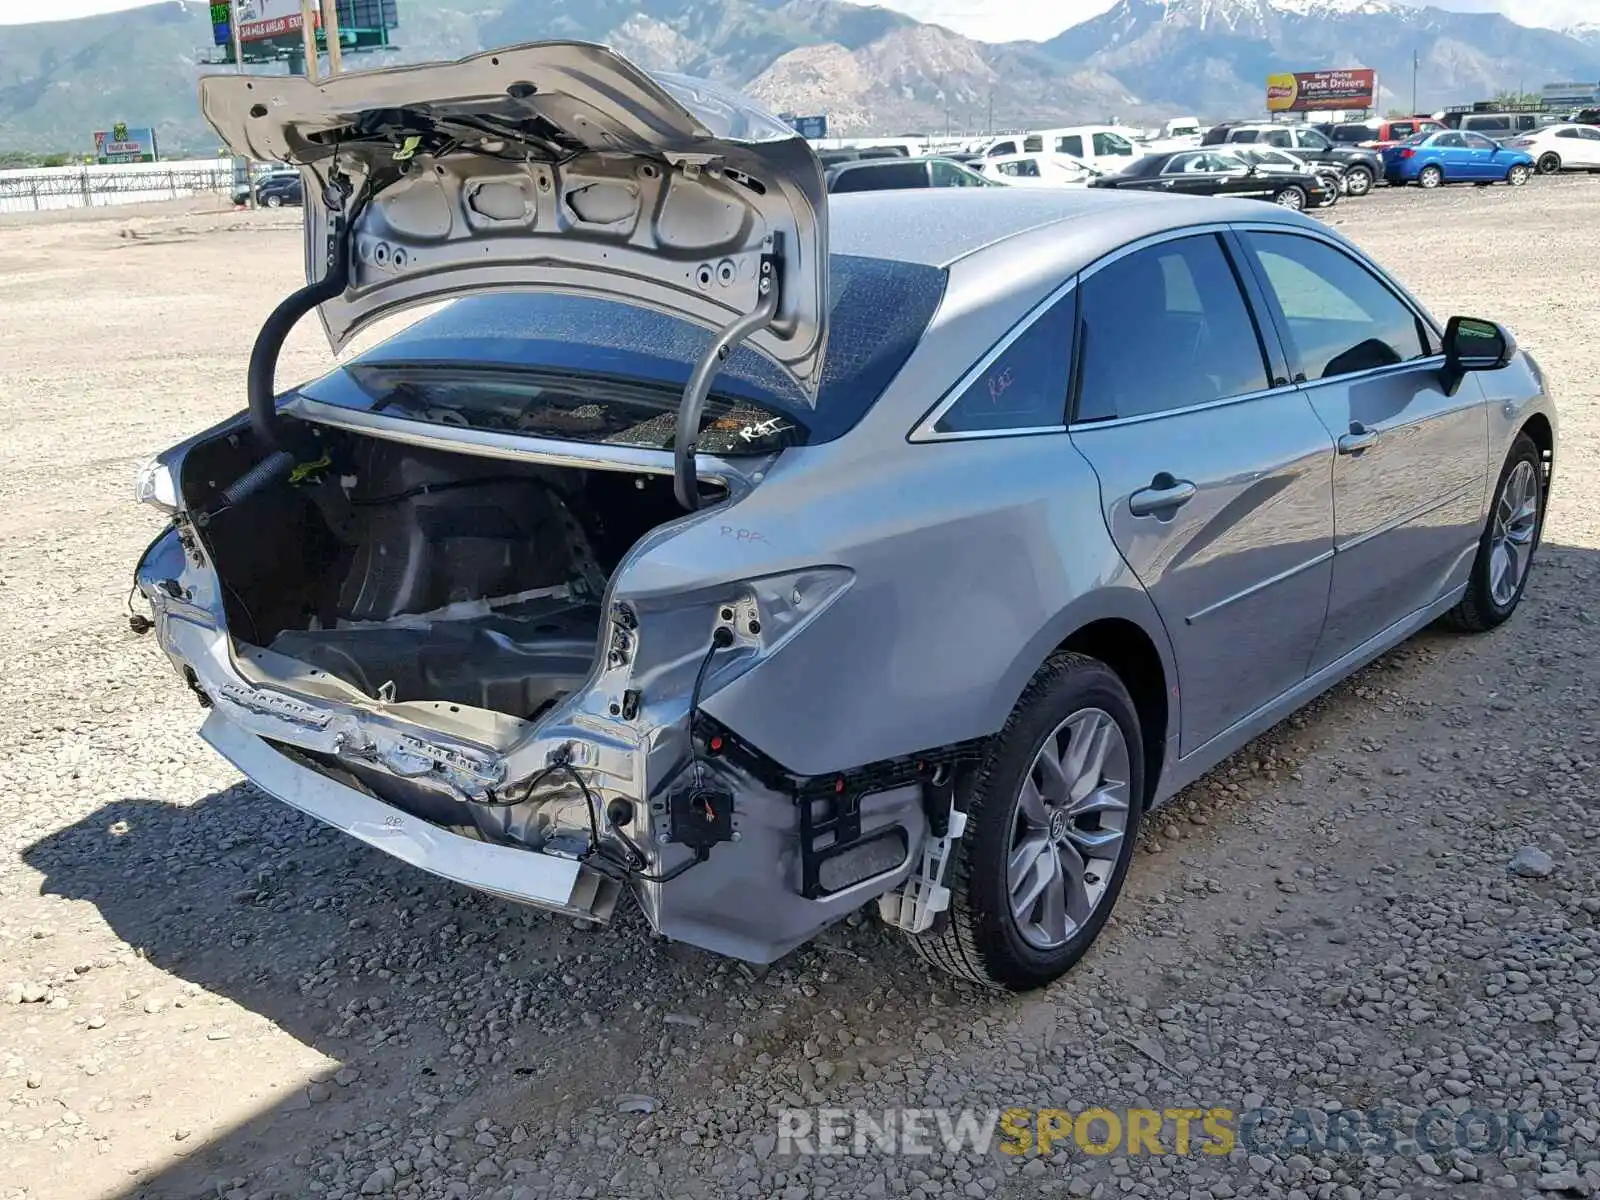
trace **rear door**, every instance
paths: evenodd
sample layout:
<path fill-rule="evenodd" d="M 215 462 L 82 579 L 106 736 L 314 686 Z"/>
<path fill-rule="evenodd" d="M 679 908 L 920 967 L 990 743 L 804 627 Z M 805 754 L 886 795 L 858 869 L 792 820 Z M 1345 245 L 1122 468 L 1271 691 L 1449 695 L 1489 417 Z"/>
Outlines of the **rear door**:
<path fill-rule="evenodd" d="M 1456 130 L 1435 136 L 1426 149 L 1432 152 L 1426 155 L 1440 166 L 1447 180 L 1465 180 L 1473 177 L 1473 169 L 1464 136 Z"/>
<path fill-rule="evenodd" d="M 1337 446 L 1333 476 L 1335 552 L 1326 625 L 1311 665 L 1314 670 L 1333 662 L 1464 581 L 1481 529 L 1489 429 L 1483 393 L 1472 375 L 1450 396 L 1441 388 L 1442 357 L 1435 332 L 1406 299 L 1346 249 L 1310 231 L 1254 229 L 1241 234 L 1284 339 L 1292 375 Z"/>
<path fill-rule="evenodd" d="M 1181 749 L 1185 755 L 1302 681 L 1322 626 L 1329 591 L 1334 530 L 1331 479 L 1334 444 L 1302 393 L 1290 385 L 1271 326 L 1257 320 L 1247 302 L 1244 273 L 1220 232 L 1191 230 L 1137 245 L 1091 268 L 1080 280 L 1080 348 L 1071 436 L 1099 476 L 1105 520 L 1119 549 L 1152 597 L 1176 650 L 1181 695 Z"/>

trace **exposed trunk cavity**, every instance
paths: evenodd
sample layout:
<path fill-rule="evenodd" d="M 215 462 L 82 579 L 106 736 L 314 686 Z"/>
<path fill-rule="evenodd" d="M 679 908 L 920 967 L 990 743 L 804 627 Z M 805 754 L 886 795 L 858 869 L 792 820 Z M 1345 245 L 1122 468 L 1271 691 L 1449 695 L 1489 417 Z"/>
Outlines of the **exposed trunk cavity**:
<path fill-rule="evenodd" d="M 670 477 L 511 462 L 439 451 L 323 429 L 323 459 L 210 518 L 204 534 L 224 589 L 228 622 L 235 639 L 288 656 L 352 685 L 377 701 L 442 701 L 534 720 L 584 683 L 597 654 L 606 581 L 631 546 L 656 526 L 681 516 Z M 223 438 L 195 449 L 186 464 L 184 487 L 191 508 L 214 504 L 214 481 L 228 481 L 252 459 L 247 437 Z"/>

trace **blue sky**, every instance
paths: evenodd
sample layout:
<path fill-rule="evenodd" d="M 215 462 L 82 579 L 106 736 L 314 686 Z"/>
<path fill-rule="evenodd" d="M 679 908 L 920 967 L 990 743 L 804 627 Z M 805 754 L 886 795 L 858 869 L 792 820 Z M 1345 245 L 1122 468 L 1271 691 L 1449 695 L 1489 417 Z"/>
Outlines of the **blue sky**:
<path fill-rule="evenodd" d="M 924 20 L 937 21 L 967 35 L 992 40 L 1051 37 L 1069 25 L 1109 8 L 1113 0 L 878 0 L 887 7 L 898 9 Z M 1558 27 L 1600 17 L 1600 3 L 1595 0 L 1433 0 L 1438 6 L 1459 11 L 1501 11 L 1525 24 L 1539 24 Z M 133 7 L 150 0 L 0 0 L 0 25 L 66 18 Z"/>

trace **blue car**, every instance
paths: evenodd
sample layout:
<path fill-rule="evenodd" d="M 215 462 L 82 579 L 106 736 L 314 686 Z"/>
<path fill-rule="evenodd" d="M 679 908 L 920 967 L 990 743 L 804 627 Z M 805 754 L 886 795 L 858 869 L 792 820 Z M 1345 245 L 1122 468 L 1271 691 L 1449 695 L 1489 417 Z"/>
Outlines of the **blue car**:
<path fill-rule="evenodd" d="M 1449 130 L 1418 135 L 1403 143 L 1385 148 L 1382 153 L 1387 181 L 1395 186 L 1414 182 L 1430 190 L 1446 183 L 1471 182 L 1482 185 L 1502 181 L 1517 187 L 1525 184 L 1534 172 L 1534 160 L 1529 154 L 1503 146 L 1480 134 Z"/>

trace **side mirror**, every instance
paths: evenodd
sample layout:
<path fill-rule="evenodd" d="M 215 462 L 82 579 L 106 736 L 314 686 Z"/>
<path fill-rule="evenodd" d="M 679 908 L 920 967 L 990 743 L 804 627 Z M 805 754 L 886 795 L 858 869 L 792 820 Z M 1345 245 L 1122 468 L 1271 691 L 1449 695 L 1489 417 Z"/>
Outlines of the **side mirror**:
<path fill-rule="evenodd" d="M 1495 322 L 1471 317 L 1453 316 L 1448 322 L 1443 345 L 1446 362 L 1444 373 L 1447 393 L 1454 395 L 1466 373 L 1502 369 L 1510 364 L 1517 351 L 1516 341 L 1508 329 Z"/>

